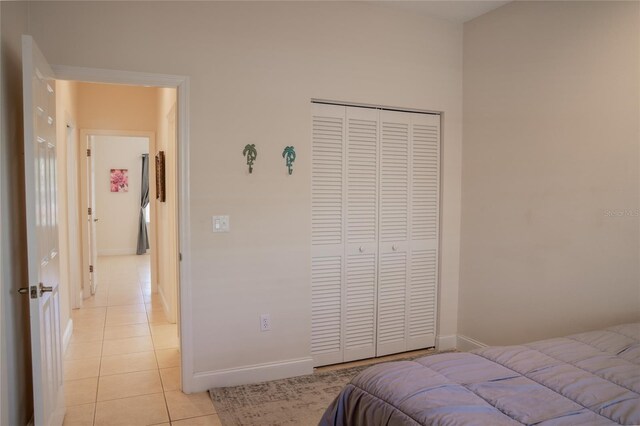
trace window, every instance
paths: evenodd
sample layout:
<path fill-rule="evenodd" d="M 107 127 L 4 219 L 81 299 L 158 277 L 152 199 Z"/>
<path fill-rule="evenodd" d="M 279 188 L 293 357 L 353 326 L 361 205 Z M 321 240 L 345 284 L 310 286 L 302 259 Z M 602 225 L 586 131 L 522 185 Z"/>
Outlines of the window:
<path fill-rule="evenodd" d="M 144 212 L 146 223 L 150 223 L 150 203 L 145 207 Z"/>

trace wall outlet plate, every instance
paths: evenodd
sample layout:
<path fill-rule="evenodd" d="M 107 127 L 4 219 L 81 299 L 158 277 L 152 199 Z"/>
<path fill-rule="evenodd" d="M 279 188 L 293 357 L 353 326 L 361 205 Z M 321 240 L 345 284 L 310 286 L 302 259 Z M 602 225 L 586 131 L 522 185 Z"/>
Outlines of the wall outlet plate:
<path fill-rule="evenodd" d="M 265 331 L 270 331 L 271 329 L 271 323 L 270 314 L 261 314 L 260 317 L 260 330 L 264 332 Z"/>

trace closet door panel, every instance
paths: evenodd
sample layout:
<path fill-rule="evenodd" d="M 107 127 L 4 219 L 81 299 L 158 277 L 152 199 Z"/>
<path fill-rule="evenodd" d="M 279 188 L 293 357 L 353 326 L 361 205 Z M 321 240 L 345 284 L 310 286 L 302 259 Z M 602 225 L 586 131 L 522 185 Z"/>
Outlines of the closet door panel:
<path fill-rule="evenodd" d="M 407 325 L 408 330 L 407 343 L 407 350 L 435 346 L 437 307 L 438 259 L 440 200 L 440 116 L 411 113 L 412 135 L 411 165 L 410 250 Z"/>
<path fill-rule="evenodd" d="M 343 318 L 345 335 L 344 362 L 371 357 L 375 357 L 376 303 L 376 272 L 377 256 L 375 252 L 370 253 L 358 251 L 347 253 L 346 274 L 346 305 L 345 314 Z"/>
<path fill-rule="evenodd" d="M 345 313 L 343 317 L 345 339 L 344 344 L 344 362 L 375 356 L 376 307 L 378 211 L 378 181 L 377 170 L 378 166 L 379 112 L 373 109 L 347 107 L 346 112 L 347 125 L 346 138 L 346 272 Z"/>
<path fill-rule="evenodd" d="M 379 168 L 380 190 L 380 225 L 378 296 L 377 356 L 406 351 L 407 323 L 407 285 L 409 256 L 408 243 L 410 212 L 410 143 L 411 123 L 409 114 L 389 111 L 380 111 L 380 162 Z"/>
<path fill-rule="evenodd" d="M 344 337 L 342 321 L 345 299 L 344 295 L 345 239 L 345 194 L 344 183 L 345 171 L 344 150 L 346 125 L 345 121 L 346 109 L 342 106 L 312 104 L 312 221 L 311 298 L 311 352 L 315 365 L 324 365 L 343 362 Z"/>

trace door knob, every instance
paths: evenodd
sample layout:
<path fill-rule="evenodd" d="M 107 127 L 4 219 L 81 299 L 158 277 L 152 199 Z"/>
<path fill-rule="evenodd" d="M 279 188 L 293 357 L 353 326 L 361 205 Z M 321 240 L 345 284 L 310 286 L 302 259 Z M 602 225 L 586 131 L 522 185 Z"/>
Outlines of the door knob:
<path fill-rule="evenodd" d="M 359 248 L 359 252 L 362 253 L 366 252 L 365 251 L 365 247 L 364 246 L 360 246 Z"/>
<path fill-rule="evenodd" d="M 39 283 L 40 296 L 41 296 L 46 292 L 51 292 L 53 291 L 53 287 L 51 286 L 44 286 L 43 283 Z"/>
<path fill-rule="evenodd" d="M 393 252 L 394 251 L 397 251 L 398 250 L 398 246 L 394 244 L 392 247 Z"/>

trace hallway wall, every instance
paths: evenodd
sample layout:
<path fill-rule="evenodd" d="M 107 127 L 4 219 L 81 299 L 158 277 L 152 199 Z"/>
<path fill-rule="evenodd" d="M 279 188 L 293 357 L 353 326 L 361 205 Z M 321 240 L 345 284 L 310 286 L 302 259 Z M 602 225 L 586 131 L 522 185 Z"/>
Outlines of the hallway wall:
<path fill-rule="evenodd" d="M 70 247 L 81 247 L 79 235 L 73 234 L 78 240 L 74 242 L 70 241 L 69 229 L 77 228 L 79 224 L 73 224 L 64 218 L 78 217 L 78 205 L 69 205 L 68 199 L 69 195 L 68 187 L 69 179 L 68 160 L 69 150 L 77 148 L 77 144 L 69 148 L 67 138 L 67 123 L 77 124 L 77 86 L 76 82 L 56 81 L 56 103 L 57 127 L 56 131 L 57 141 L 58 208 L 59 226 L 60 286 L 60 320 L 61 330 L 65 339 L 64 343 L 68 344 L 72 330 L 72 324 L 70 320 L 70 312 L 73 305 L 70 299 L 72 286 L 80 285 L 82 276 L 78 269 L 80 262 L 70 261 L 77 259 L 81 252 L 71 253 Z M 79 186 L 76 181 L 76 196 L 79 190 Z M 75 128 L 73 137 L 77 138 L 77 130 Z"/>
<path fill-rule="evenodd" d="M 166 202 L 160 202 L 154 199 L 150 201 L 156 205 L 156 220 L 155 227 L 158 231 L 157 246 L 157 257 L 163 261 L 158 263 L 158 289 L 163 301 L 169 321 L 175 323 L 177 319 L 178 287 L 177 289 L 178 275 L 177 206 L 177 187 L 176 183 L 177 165 L 176 134 L 176 89 L 160 88 L 158 92 L 157 113 L 157 127 L 156 152 L 164 150 L 166 161 L 165 169 L 166 179 Z"/>
<path fill-rule="evenodd" d="M 136 255 L 141 193 L 142 154 L 149 153 L 149 139 L 144 137 L 106 136 L 95 136 L 92 154 L 94 158 L 96 213 L 99 220 L 96 224 L 96 234 L 98 256 L 121 255 Z M 127 169 L 129 186 L 127 192 L 111 192 L 110 183 L 110 175 L 111 169 Z"/>

